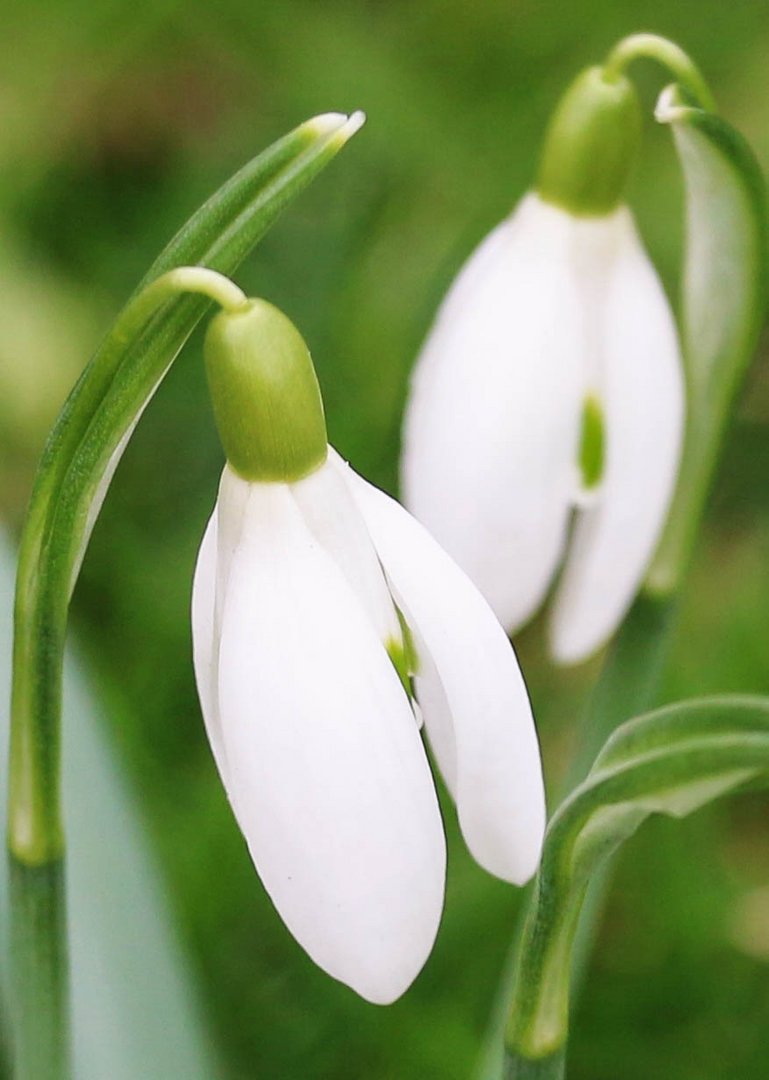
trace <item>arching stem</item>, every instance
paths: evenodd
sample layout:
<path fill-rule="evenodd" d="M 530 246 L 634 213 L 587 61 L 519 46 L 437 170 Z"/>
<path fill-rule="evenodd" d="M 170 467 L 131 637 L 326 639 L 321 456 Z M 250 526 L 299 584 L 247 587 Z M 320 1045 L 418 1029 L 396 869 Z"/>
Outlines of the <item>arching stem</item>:
<path fill-rule="evenodd" d="M 669 70 L 677 81 L 693 96 L 697 105 L 710 112 L 716 112 L 715 100 L 699 68 L 681 48 L 670 40 L 655 34 L 642 33 L 628 36 L 620 41 L 612 50 L 607 58 L 604 68 L 605 76 L 610 79 L 624 73 L 629 65 L 634 61 L 642 58 L 654 60 Z"/>

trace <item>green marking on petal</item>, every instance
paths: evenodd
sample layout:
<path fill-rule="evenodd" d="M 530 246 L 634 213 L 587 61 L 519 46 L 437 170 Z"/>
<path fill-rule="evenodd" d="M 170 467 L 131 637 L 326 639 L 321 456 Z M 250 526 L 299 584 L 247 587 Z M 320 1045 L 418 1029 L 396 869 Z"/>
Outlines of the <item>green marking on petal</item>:
<path fill-rule="evenodd" d="M 409 669 L 407 651 L 403 642 L 389 638 L 385 644 L 386 650 L 391 661 L 406 692 L 410 699 L 414 697 L 411 682 L 411 673 Z"/>
<path fill-rule="evenodd" d="M 588 490 L 595 488 L 600 482 L 603 476 L 605 460 L 605 429 L 602 406 L 596 397 L 591 395 L 586 398 L 583 405 L 581 439 L 579 455 L 579 465 L 584 488 Z"/>
<path fill-rule="evenodd" d="M 410 627 L 402 612 L 396 605 L 396 612 L 400 625 L 403 638 L 403 645 L 409 670 L 412 675 L 418 673 L 419 669 L 419 657 Z"/>
<path fill-rule="evenodd" d="M 419 664 L 418 655 L 410 628 L 401 610 L 395 605 L 396 612 L 401 630 L 401 640 L 390 638 L 385 645 L 386 650 L 395 668 L 401 682 L 410 700 L 415 700 L 415 695 L 412 683 L 412 676 L 418 672 Z"/>

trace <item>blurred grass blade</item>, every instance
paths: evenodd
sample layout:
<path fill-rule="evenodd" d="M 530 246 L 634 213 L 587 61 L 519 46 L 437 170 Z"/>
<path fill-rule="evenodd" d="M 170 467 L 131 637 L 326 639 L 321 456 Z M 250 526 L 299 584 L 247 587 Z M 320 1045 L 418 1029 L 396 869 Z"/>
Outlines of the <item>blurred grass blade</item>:
<path fill-rule="evenodd" d="M 682 314 L 682 340 L 687 376 L 687 427 L 681 467 L 671 513 L 647 581 L 653 592 L 668 593 L 675 587 L 687 563 L 695 538 L 735 395 L 752 356 L 765 317 L 769 276 L 767 265 L 767 210 L 765 181 L 753 154 L 743 137 L 721 118 L 686 103 L 683 92 L 674 85 L 663 91 L 656 109 L 657 120 L 670 126 L 683 171 L 686 194 L 686 253 L 683 277 Z"/>
<path fill-rule="evenodd" d="M 733 696 L 686 702 L 658 710 L 624 724 L 612 737 L 585 781 L 562 803 L 549 824 L 533 903 L 522 937 L 506 1039 L 505 1078 L 530 1077 L 553 1080 L 563 1075 L 568 1022 L 569 989 L 574 936 L 587 887 L 617 848 L 653 813 L 682 817 L 718 797 L 756 782 L 769 784 L 769 698 Z"/>
<path fill-rule="evenodd" d="M 65 782 L 67 791 L 66 818 L 69 834 L 67 877 L 75 1075 L 78 1080 L 134 1080 L 138 1077 L 183 1076 L 192 1080 L 208 1080 L 218 1074 L 192 983 L 189 964 L 180 947 L 152 854 L 147 848 L 140 815 L 99 726 L 99 714 L 81 668 L 68 656 L 66 664 Z M 14 560 L 9 540 L 0 532 L 0 774 L 5 782 L 9 719 L 7 706 L 10 681 L 11 624 Z M 0 933 L 8 944 L 8 881 L 5 861 L 0 859 Z M 4 1021 L 0 1026 L 6 1030 L 10 973 L 4 963 L 0 968 Z"/>

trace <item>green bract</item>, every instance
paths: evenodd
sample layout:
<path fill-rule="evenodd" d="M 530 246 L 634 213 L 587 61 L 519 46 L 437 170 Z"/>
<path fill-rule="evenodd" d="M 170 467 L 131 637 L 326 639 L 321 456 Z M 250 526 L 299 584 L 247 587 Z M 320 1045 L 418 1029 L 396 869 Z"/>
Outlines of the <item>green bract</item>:
<path fill-rule="evenodd" d="M 601 67 L 591 67 L 582 72 L 569 87 L 552 118 L 546 137 L 536 188 L 542 199 L 578 216 L 598 216 L 610 213 L 622 201 L 627 181 L 640 141 L 641 121 L 640 106 L 633 86 L 624 75 L 608 76 Z"/>
<path fill-rule="evenodd" d="M 288 318 L 265 300 L 251 299 L 241 309 L 220 312 L 211 322 L 205 338 L 205 358 L 212 403 L 219 433 L 230 466 L 245 480 L 293 482 L 311 473 L 324 462 L 327 452 L 327 436 L 320 391 L 310 355 L 304 340 Z"/>
<path fill-rule="evenodd" d="M 690 556 L 735 397 L 755 349 L 765 314 L 769 267 L 767 261 L 767 207 L 765 182 L 753 153 L 743 137 L 724 120 L 691 104 L 679 87 L 671 86 L 661 94 L 656 112 L 657 121 L 670 126 L 683 171 L 686 191 L 686 249 L 682 288 L 682 343 L 687 376 L 688 418 L 683 456 L 672 510 L 647 582 L 651 591 L 663 594 L 674 589 Z"/>

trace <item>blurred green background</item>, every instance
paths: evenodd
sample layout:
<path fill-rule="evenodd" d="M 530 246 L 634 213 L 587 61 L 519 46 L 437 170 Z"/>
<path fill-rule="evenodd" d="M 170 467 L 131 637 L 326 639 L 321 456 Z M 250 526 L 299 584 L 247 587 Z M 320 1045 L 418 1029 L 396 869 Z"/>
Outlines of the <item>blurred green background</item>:
<path fill-rule="evenodd" d="M 304 332 L 316 359 L 333 443 L 370 479 L 393 490 L 406 377 L 439 298 L 464 256 L 525 190 L 535 167 L 541 133 L 561 90 L 582 65 L 600 59 L 616 38 L 643 28 L 671 36 L 690 51 L 708 75 L 724 114 L 749 137 L 764 166 L 769 166 L 769 4 L 763 0 L 554 3 L 549 0 L 349 0 L 197 3 L 192 0 L 37 0 L 5 7 L 0 58 L 0 514 L 17 530 L 46 427 L 103 331 L 163 243 L 206 196 L 243 162 L 293 125 L 318 112 L 364 108 L 369 124 L 287 214 L 237 275 L 241 286 L 282 306 Z M 206 397 L 198 333 L 164 383 L 124 457 L 97 527 L 73 603 L 73 626 L 107 708 L 109 733 L 140 800 L 180 935 L 191 958 L 225 1077 L 438 1080 L 471 1076 L 513 925 L 517 894 L 474 866 L 459 840 L 452 810 L 445 803 L 450 865 L 445 915 L 435 952 L 411 992 L 389 1010 L 369 1006 L 316 970 L 283 928 L 261 888 L 230 814 L 206 744 L 193 684 L 188 617 L 191 570 L 223 462 Z M 755 795 L 702 813 L 684 824 L 653 822 L 626 848 L 574 1027 L 570 1076 L 587 1080 L 762 1078 L 769 1074 L 769 801 Z M 769 367 L 763 354 L 748 381 L 687 595 L 664 695 L 669 700 L 709 691 L 769 691 Z M 650 121 L 632 193 L 643 234 L 673 296 L 680 254 L 681 187 L 668 137 Z M 573 725 L 599 665 L 565 673 L 549 666 L 536 624 L 517 642 L 538 715 L 549 781 L 555 782 L 567 757 Z M 663 73 L 640 64 L 637 75 L 649 116 Z"/>

